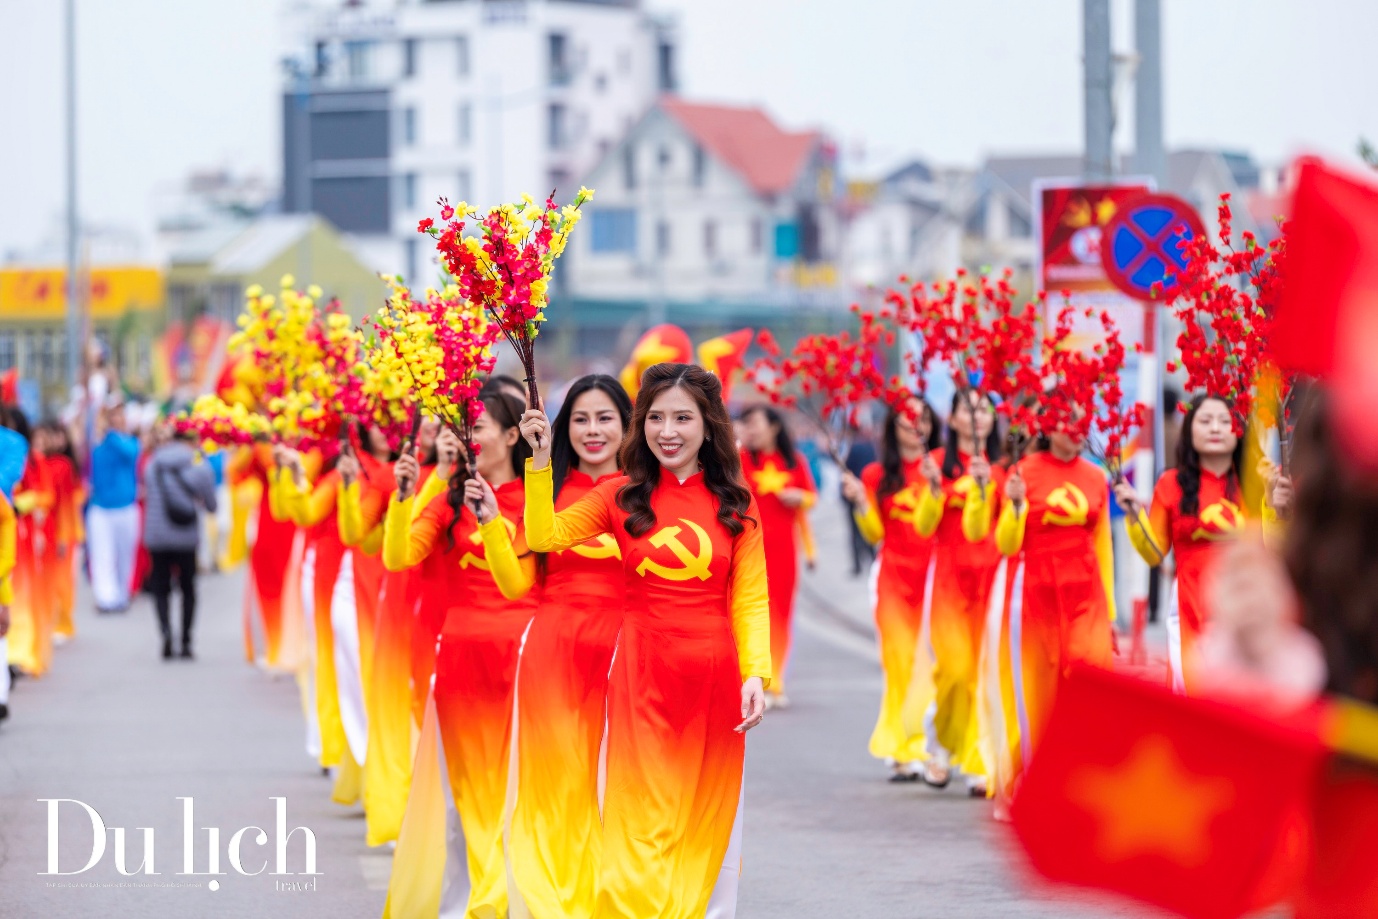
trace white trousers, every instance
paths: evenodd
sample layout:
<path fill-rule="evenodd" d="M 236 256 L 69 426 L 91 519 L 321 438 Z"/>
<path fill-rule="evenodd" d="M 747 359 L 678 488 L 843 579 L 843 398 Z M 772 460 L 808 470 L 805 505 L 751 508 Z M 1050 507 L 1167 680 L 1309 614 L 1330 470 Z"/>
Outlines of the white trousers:
<path fill-rule="evenodd" d="M 101 609 L 114 609 L 126 607 L 130 600 L 130 588 L 140 535 L 138 506 L 132 505 L 124 508 L 110 509 L 91 506 L 88 511 L 87 524 L 88 553 L 91 571 L 92 589 L 96 605 Z"/>

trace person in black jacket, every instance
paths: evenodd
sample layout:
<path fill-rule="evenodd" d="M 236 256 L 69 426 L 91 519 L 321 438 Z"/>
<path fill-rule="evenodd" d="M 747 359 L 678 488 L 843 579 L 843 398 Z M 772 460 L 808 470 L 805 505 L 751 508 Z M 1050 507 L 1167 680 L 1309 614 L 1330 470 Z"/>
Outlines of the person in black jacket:
<path fill-rule="evenodd" d="M 193 656 L 191 635 L 196 603 L 197 550 L 200 537 L 200 514 L 202 510 L 213 513 L 216 509 L 214 474 L 194 446 L 195 435 L 176 435 L 156 449 L 144 471 L 146 506 L 143 542 L 150 553 L 152 568 L 149 578 L 149 589 L 154 599 L 163 641 L 162 658 L 173 658 L 173 637 L 170 620 L 170 601 L 173 571 L 177 572 L 182 601 L 181 641 L 180 656 L 190 660 Z"/>

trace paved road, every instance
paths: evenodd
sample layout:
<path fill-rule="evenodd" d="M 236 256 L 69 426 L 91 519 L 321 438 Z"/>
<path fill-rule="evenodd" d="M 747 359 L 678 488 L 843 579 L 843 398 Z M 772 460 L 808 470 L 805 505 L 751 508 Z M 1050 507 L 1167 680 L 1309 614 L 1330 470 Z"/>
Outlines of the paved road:
<path fill-rule="evenodd" d="M 198 662 L 159 661 L 153 614 L 145 600 L 120 617 L 80 613 L 78 640 L 58 650 L 51 675 L 15 688 L 12 719 L 0 727 L 0 917 L 368 917 L 380 915 L 391 855 L 364 846 L 362 813 L 329 803 L 329 785 L 305 755 L 297 691 L 291 680 L 271 678 L 244 663 L 238 637 L 242 576 L 207 578 Z M 772 713 L 749 740 L 745 868 L 739 914 L 744 919 L 839 917 L 1053 919 L 1142 915 L 1115 904 L 1056 901 L 1023 885 L 1003 828 L 989 820 L 987 805 L 957 793 L 886 784 L 885 769 L 865 752 L 880 690 L 862 581 L 848 578 L 836 507 L 824 501 L 815 520 L 821 551 L 820 569 L 803 577 L 789 711 Z M 43 798 L 76 798 L 97 810 L 106 825 L 127 827 L 128 869 L 141 862 L 140 826 L 155 831 L 155 877 L 121 877 L 109 848 L 96 868 L 74 877 L 46 878 L 47 817 Z M 316 836 L 319 877 L 314 891 L 279 890 L 269 874 L 244 878 L 229 867 L 226 853 L 231 834 L 250 823 L 267 830 L 267 846 L 258 848 L 253 829 L 243 838 L 244 868 L 252 871 L 275 846 L 274 797 L 287 798 L 289 827 L 309 826 Z M 207 876 L 183 877 L 182 797 L 194 798 L 196 827 L 219 827 L 222 871 L 214 892 Z M 78 805 L 62 804 L 60 811 L 60 870 L 75 870 L 91 856 L 92 824 Z M 207 870 L 207 830 L 198 828 L 194 854 L 197 870 Z M 291 841 L 289 869 L 301 871 L 300 834 Z M 151 883 L 171 886 L 121 887 L 112 885 Z M 110 886 L 57 887 L 54 883 Z"/>

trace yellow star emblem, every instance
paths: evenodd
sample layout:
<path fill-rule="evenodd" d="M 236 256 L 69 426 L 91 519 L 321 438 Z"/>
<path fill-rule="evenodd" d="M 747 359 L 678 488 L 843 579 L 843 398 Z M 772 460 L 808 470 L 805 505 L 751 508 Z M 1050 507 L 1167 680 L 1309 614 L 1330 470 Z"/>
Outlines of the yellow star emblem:
<path fill-rule="evenodd" d="M 768 460 L 759 471 L 751 473 L 757 495 L 761 496 L 780 493 L 784 488 L 788 487 L 792 479 L 789 471 L 780 469 L 773 460 Z"/>
<path fill-rule="evenodd" d="M 1140 740 L 1123 762 L 1113 766 L 1086 766 L 1074 771 L 1069 779 L 1068 799 L 1096 818 L 1098 827 L 1097 854 L 1108 863 L 1118 863 L 1142 855 L 1158 855 L 1186 868 L 1203 866 L 1211 857 L 1212 843 L 1209 831 L 1213 820 L 1232 805 L 1235 795 L 1234 784 L 1226 778 L 1203 776 L 1186 767 L 1178 757 L 1173 743 L 1161 735 L 1148 735 Z"/>

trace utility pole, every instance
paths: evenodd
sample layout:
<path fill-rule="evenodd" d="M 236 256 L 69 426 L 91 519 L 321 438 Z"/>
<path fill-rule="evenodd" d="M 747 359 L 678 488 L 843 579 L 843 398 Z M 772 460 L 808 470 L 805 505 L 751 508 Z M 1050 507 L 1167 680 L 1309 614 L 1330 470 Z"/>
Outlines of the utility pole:
<path fill-rule="evenodd" d="M 1160 0 L 1135 0 L 1134 36 L 1138 60 L 1135 76 L 1135 170 L 1138 174 L 1154 176 L 1160 190 L 1165 188 L 1166 176 L 1163 134 L 1161 35 Z"/>
<path fill-rule="evenodd" d="M 66 377 L 70 392 L 81 385 L 80 373 L 84 356 L 84 343 L 81 339 L 80 324 L 82 293 L 79 268 L 79 226 L 77 192 L 76 83 L 75 0 L 65 0 L 65 68 L 66 72 L 65 115 L 66 150 L 66 306 L 65 310 L 66 350 Z"/>
<path fill-rule="evenodd" d="M 1113 125 L 1112 74 L 1109 0 L 1083 0 L 1084 38 L 1084 77 L 1085 177 L 1092 181 L 1107 181 L 1114 173 L 1112 143 Z"/>

